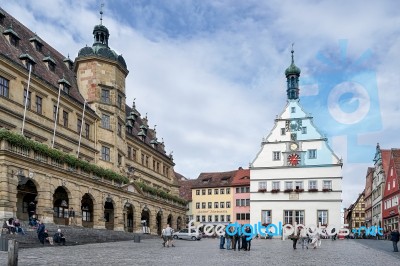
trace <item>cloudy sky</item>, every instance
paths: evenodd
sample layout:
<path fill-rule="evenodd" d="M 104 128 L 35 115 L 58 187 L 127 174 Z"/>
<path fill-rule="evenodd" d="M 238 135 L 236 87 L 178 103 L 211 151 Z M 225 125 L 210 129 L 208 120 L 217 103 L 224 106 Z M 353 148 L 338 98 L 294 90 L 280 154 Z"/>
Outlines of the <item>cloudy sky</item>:
<path fill-rule="evenodd" d="M 367 167 L 372 165 L 376 145 L 379 141 L 382 148 L 399 148 L 400 110 L 399 98 L 400 20 L 397 1 L 317 1 L 203 0 L 104 0 L 103 24 L 110 30 L 110 47 L 125 58 L 130 72 L 126 85 L 128 105 L 136 98 L 136 105 L 143 116 L 147 113 L 150 127 L 157 125 L 158 139 L 164 138 L 167 152 L 173 151 L 175 170 L 189 178 L 197 178 L 201 172 L 226 171 L 248 166 L 259 150 L 262 138 L 267 136 L 273 126 L 275 117 L 280 114 L 286 103 L 286 83 L 284 71 L 290 64 L 290 44 L 294 43 L 296 65 L 301 68 L 301 102 L 306 110 L 314 116 L 314 123 L 327 137 L 336 154 L 344 159 L 343 208 L 353 202 L 364 187 Z M 99 24 L 100 0 L 58 0 L 24 1 L 0 0 L 2 7 L 48 43 L 65 55 L 75 58 L 80 48 L 93 43 L 92 32 L 94 25 Z"/>

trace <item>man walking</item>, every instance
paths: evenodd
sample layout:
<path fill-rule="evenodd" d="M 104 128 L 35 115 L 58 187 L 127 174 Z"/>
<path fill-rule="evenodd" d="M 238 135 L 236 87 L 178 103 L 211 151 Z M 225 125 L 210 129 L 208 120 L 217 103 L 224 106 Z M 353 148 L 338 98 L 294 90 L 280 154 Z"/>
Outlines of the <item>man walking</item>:
<path fill-rule="evenodd" d="M 394 248 L 393 252 L 398 252 L 398 248 L 397 244 L 399 241 L 400 234 L 399 233 L 397 229 L 394 229 L 391 233 L 391 240 L 393 244 L 393 250 Z"/>
<path fill-rule="evenodd" d="M 75 214 L 75 213 L 72 207 L 69 209 L 69 225 L 75 225 L 76 227 Z"/>
<path fill-rule="evenodd" d="M 165 230 L 165 236 L 167 239 L 167 247 L 171 246 L 169 245 L 172 244 L 172 227 L 171 229 L 170 224 L 167 224 L 167 227 L 163 230 Z"/>

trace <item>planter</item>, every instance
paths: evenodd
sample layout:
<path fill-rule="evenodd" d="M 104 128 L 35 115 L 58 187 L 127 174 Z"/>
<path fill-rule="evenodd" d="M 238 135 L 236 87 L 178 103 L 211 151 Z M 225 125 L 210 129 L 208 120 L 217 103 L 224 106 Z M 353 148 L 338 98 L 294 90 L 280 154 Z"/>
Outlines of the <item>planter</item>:
<path fill-rule="evenodd" d="M 299 192 L 297 193 L 302 192 L 305 190 L 303 189 L 296 189 L 295 192 Z"/>
<path fill-rule="evenodd" d="M 262 192 L 265 193 L 266 191 L 266 189 L 258 189 L 258 192 Z"/>
<path fill-rule="evenodd" d="M 293 192 L 293 189 L 285 189 L 284 192 L 287 193 Z"/>
<path fill-rule="evenodd" d="M 310 189 L 307 191 L 312 192 L 318 192 L 318 189 Z"/>
<path fill-rule="evenodd" d="M 277 193 L 281 190 L 277 189 L 273 189 L 272 188 L 271 193 Z"/>
<path fill-rule="evenodd" d="M 325 188 L 321 191 L 325 192 L 329 192 L 333 190 L 331 189 L 329 189 Z"/>

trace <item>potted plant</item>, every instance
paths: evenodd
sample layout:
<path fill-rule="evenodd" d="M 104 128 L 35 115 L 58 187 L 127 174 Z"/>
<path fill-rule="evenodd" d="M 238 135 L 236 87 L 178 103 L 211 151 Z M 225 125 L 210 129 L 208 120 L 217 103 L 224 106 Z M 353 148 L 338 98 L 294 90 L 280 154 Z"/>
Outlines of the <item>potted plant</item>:
<path fill-rule="evenodd" d="M 285 189 L 284 192 L 286 193 L 293 192 L 293 189 Z"/>
<path fill-rule="evenodd" d="M 262 193 L 266 192 L 266 188 L 260 188 L 259 187 L 258 192 L 264 192 Z"/>
<path fill-rule="evenodd" d="M 273 189 L 272 188 L 271 193 L 277 193 L 281 190 L 279 189 Z"/>
<path fill-rule="evenodd" d="M 329 188 L 323 188 L 323 192 L 328 192 L 333 190 Z"/>
<path fill-rule="evenodd" d="M 295 189 L 295 192 L 303 192 L 305 190 L 301 188 L 297 188 L 299 189 Z"/>
<path fill-rule="evenodd" d="M 319 190 L 316 188 L 312 188 L 307 190 L 310 192 L 316 192 Z"/>

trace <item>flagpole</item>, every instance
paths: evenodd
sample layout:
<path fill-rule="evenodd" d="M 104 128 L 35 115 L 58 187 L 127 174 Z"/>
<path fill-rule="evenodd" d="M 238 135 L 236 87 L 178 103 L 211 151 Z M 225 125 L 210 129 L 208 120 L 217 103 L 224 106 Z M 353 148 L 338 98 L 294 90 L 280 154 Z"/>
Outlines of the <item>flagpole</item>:
<path fill-rule="evenodd" d="M 29 70 L 28 81 L 27 88 L 26 97 L 24 105 L 25 105 L 24 108 L 23 122 L 22 125 L 21 134 L 24 135 L 25 118 L 26 118 L 27 105 L 29 94 L 29 90 L 31 75 L 32 68 L 32 64 L 29 65 Z"/>
<path fill-rule="evenodd" d="M 82 115 L 82 119 L 80 131 L 79 141 L 77 153 L 77 158 L 79 158 L 80 147 L 81 143 L 82 131 L 83 126 L 85 125 L 84 122 L 85 113 L 86 103 L 87 102 L 85 98 L 83 111 Z"/>
<path fill-rule="evenodd" d="M 58 118 L 58 114 L 60 98 L 62 84 L 60 82 L 59 87 L 58 98 L 57 103 L 56 112 L 54 128 L 52 143 L 51 149 L 52 148 L 54 147 L 55 136 L 57 125 Z"/>

